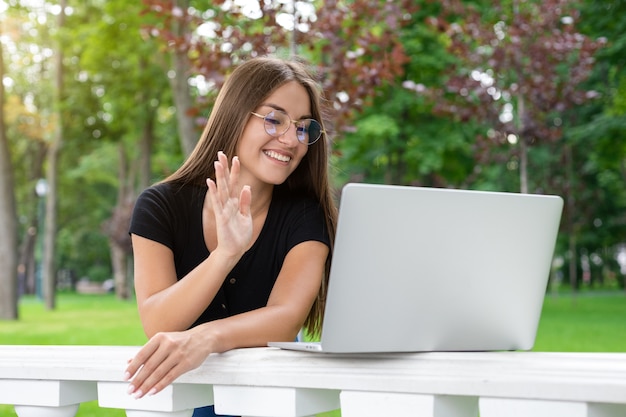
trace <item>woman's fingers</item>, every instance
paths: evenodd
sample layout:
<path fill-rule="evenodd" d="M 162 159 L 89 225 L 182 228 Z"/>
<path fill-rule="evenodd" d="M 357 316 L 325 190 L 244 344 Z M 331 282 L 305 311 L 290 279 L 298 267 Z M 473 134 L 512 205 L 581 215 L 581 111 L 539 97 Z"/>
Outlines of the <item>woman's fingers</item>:
<path fill-rule="evenodd" d="M 223 163 L 219 161 L 214 161 L 215 171 L 215 180 L 217 191 L 216 195 L 219 199 L 220 203 L 220 208 L 224 206 L 227 202 L 230 197 L 230 193 L 228 187 L 228 182 L 226 176 L 226 169 Z"/>
<path fill-rule="evenodd" d="M 143 380 L 131 381 L 131 384 L 128 389 L 128 393 L 138 399 L 146 395 L 154 395 L 162 390 L 170 384 L 180 375 L 186 370 L 178 371 L 179 365 L 178 363 L 174 363 L 169 358 L 163 362 Z M 142 368 L 139 376 L 146 376 L 141 374 L 143 374 L 148 371 Z"/>
<path fill-rule="evenodd" d="M 240 170 L 240 162 L 238 157 L 234 156 L 231 163 L 230 170 L 227 156 L 221 151 L 218 154 L 218 159 L 214 161 L 215 173 L 214 187 L 209 186 L 210 180 L 206 180 L 209 187 L 209 191 L 218 198 L 219 202 L 218 208 L 221 210 L 228 206 L 229 199 L 235 201 L 241 197 L 241 192 L 238 196 L 238 185 Z"/>
<path fill-rule="evenodd" d="M 142 366 L 154 353 L 158 349 L 158 344 L 153 343 L 151 339 L 131 360 L 128 361 L 128 365 L 125 372 L 124 379 L 129 380 L 134 376 L 135 376 Z"/>
<path fill-rule="evenodd" d="M 218 159 L 214 161 L 215 173 L 215 181 L 221 203 L 225 205 L 228 199 L 235 199 L 238 197 L 237 193 L 240 168 L 240 163 L 237 156 L 233 157 L 230 168 L 227 156 L 221 151 L 218 154 Z"/>
<path fill-rule="evenodd" d="M 223 151 L 219 151 L 218 154 L 218 160 L 222 165 L 224 168 L 224 174 L 227 179 L 230 175 L 230 170 L 227 156 L 225 154 Z"/>
<path fill-rule="evenodd" d="M 174 341 L 168 339 L 167 334 L 156 334 L 131 361 L 125 373 L 125 379 L 130 379 L 130 384 L 128 388 L 128 394 L 132 395 L 136 398 L 140 398 L 146 395 L 153 395 L 160 391 L 168 385 L 184 371 L 178 372 L 177 369 L 180 364 L 178 359 L 178 355 L 174 354 L 176 345 Z"/>
<path fill-rule="evenodd" d="M 231 191 L 231 197 L 235 198 L 237 197 L 236 193 L 238 180 L 239 180 L 240 164 L 238 156 L 234 156 L 232 160 L 232 164 L 229 177 L 229 188 Z"/>

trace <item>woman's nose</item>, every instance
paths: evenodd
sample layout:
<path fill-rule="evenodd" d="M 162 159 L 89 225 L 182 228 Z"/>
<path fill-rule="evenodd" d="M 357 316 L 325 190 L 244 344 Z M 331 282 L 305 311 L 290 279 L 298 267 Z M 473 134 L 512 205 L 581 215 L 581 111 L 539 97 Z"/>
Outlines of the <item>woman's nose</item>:
<path fill-rule="evenodd" d="M 291 122 L 290 121 L 290 125 L 286 131 L 281 135 L 278 138 L 280 142 L 293 147 L 297 146 L 300 143 L 297 137 L 297 127 L 295 123 Z"/>

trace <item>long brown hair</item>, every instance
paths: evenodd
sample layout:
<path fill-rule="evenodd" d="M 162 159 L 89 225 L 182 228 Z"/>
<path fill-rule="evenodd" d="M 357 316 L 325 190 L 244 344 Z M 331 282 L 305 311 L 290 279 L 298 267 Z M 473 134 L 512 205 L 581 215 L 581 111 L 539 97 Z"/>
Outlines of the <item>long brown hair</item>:
<path fill-rule="evenodd" d="M 198 143 L 192 153 L 178 170 L 168 177 L 164 181 L 204 185 L 207 178 L 215 178 L 214 164 L 218 151 L 223 151 L 229 158 L 235 155 L 236 148 L 245 126 L 253 111 L 275 90 L 291 80 L 301 84 L 308 93 L 310 101 L 311 116 L 324 125 L 321 107 L 322 94 L 312 72 L 300 61 L 291 61 L 270 57 L 251 58 L 237 67 L 226 81 L 219 93 L 208 121 Z M 297 168 L 280 187 L 295 192 L 302 192 L 316 199 L 320 204 L 324 212 L 331 241 L 331 250 L 326 261 L 325 272 L 320 289 L 304 325 L 309 333 L 317 335 L 321 330 L 328 283 L 332 250 L 336 228 L 337 210 L 332 197 L 328 171 L 329 140 L 325 132 L 322 137 L 310 147 Z"/>

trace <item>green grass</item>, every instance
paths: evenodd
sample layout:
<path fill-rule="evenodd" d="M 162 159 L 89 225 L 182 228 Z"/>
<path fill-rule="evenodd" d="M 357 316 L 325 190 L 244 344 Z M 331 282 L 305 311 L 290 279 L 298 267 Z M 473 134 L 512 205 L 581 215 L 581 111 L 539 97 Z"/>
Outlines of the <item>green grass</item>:
<path fill-rule="evenodd" d="M 534 351 L 604 352 L 626 352 L 626 293 L 622 291 L 599 292 L 583 292 L 577 295 L 567 294 L 554 295 L 548 294 L 545 300 L 536 340 Z"/>
<path fill-rule="evenodd" d="M 52 311 L 46 310 L 43 303 L 36 298 L 26 297 L 21 300 L 19 306 L 20 319 L 16 321 L 0 321 L 0 344 L 51 345 L 142 345 L 146 339 L 141 327 L 134 301 L 121 301 L 110 295 L 88 295 L 60 294 L 57 299 L 57 308 Z M 575 295 L 567 294 L 547 295 L 540 320 L 534 351 L 605 352 L 626 352 L 626 292 L 611 291 L 602 293 L 586 292 Z M 76 417 L 124 417 L 124 410 L 102 409 L 94 402 L 82 403 Z M 12 406 L 0 405 L 0 417 L 16 417 Z M 340 412 L 324 413 L 323 417 L 340 416 Z"/>
<path fill-rule="evenodd" d="M 19 321 L 0 321 L 0 344 L 49 345 L 141 345 L 147 341 L 139 320 L 135 301 L 119 301 L 112 295 L 90 295 L 60 294 L 57 298 L 56 309 L 51 311 L 46 309 L 43 302 L 33 297 L 25 297 L 20 300 L 19 307 Z"/>

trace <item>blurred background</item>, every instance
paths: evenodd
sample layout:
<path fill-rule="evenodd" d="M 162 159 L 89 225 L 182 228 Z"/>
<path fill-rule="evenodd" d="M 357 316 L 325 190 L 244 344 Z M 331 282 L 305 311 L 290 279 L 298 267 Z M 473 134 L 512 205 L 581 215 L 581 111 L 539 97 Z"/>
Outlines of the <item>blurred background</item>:
<path fill-rule="evenodd" d="M 223 80 L 239 62 L 256 55 L 298 56 L 308 61 L 317 72 L 326 97 L 325 122 L 331 141 L 333 183 L 337 191 L 349 181 L 561 195 L 565 204 L 548 291 L 580 291 L 588 289 L 624 291 L 626 265 L 626 1 L 562 0 L 429 1 L 399 0 L 263 0 L 196 1 L 190 0 L 0 0 L 0 228 L 0 316 L 5 319 L 17 318 L 19 297 L 36 296 L 54 310 L 57 292 L 114 293 L 118 299 L 132 299 L 132 256 L 127 228 L 135 197 L 146 187 L 173 172 L 194 148 Z"/>

